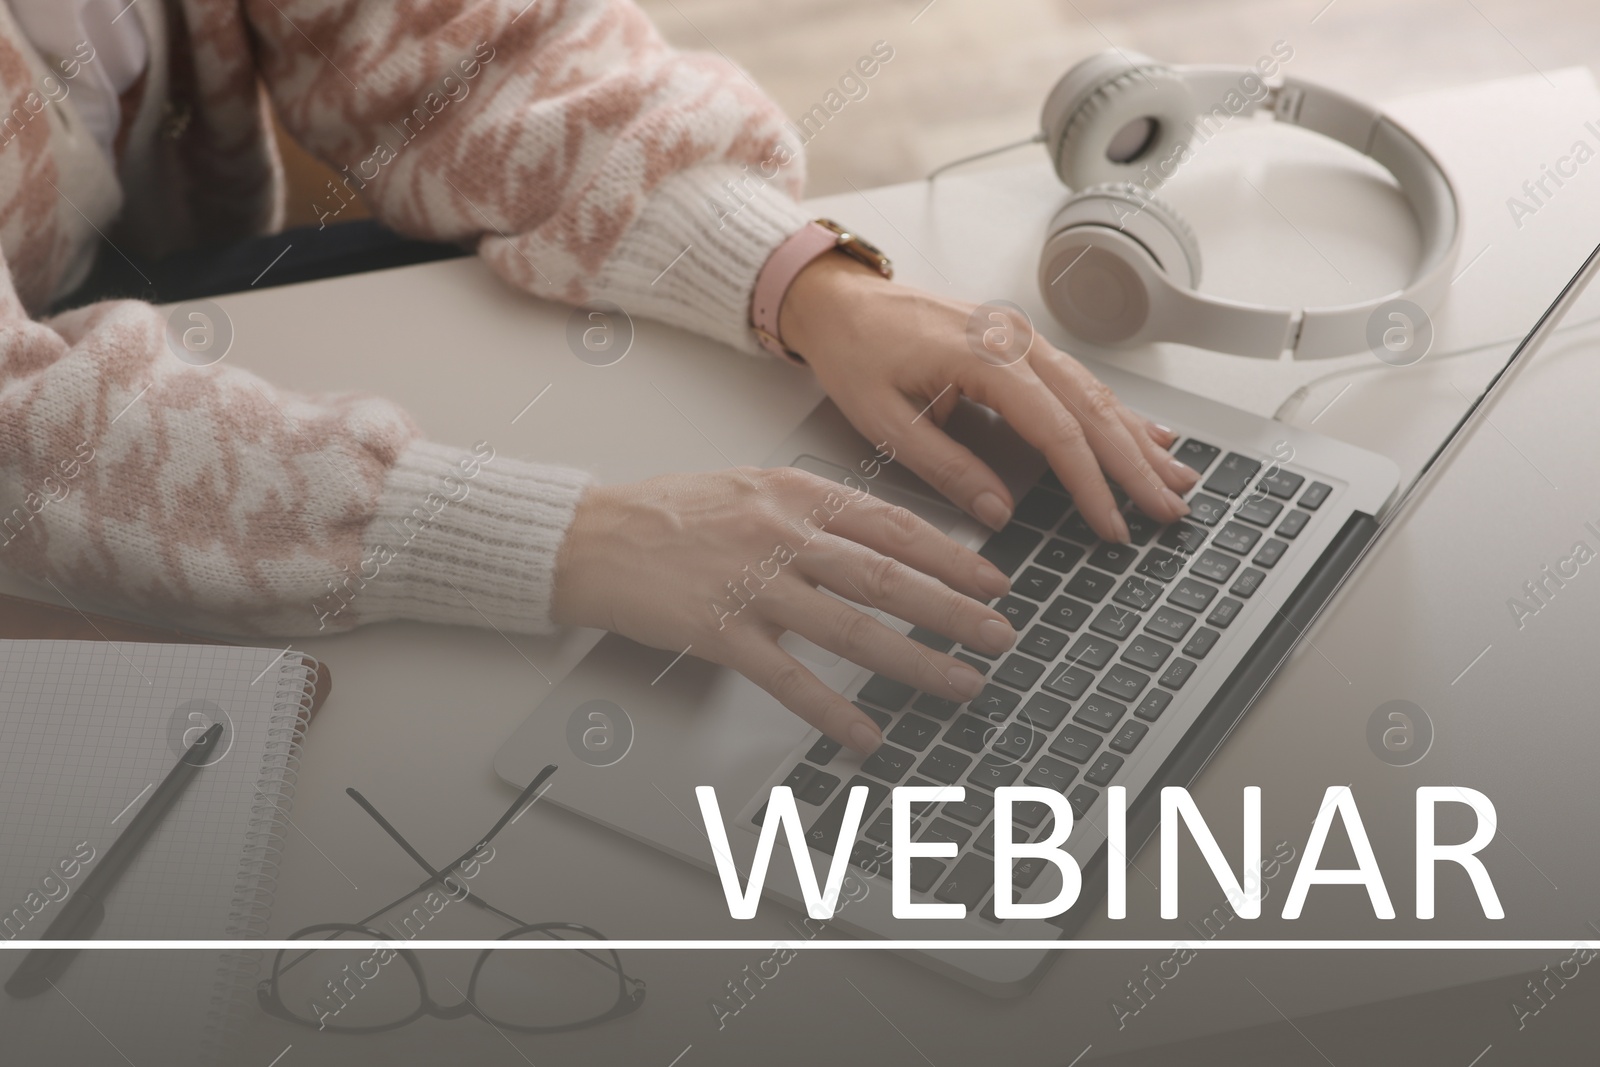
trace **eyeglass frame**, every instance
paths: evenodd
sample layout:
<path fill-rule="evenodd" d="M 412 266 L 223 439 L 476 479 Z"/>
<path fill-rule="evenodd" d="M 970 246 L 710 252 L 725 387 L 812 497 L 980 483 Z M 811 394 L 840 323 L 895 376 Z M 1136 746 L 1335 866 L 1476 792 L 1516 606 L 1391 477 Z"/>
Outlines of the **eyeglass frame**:
<path fill-rule="evenodd" d="M 332 1026 L 297 1015 L 283 1000 L 279 984 L 281 975 L 321 949 L 308 947 L 285 967 L 283 957 L 293 950 L 282 949 L 276 954 L 271 975 L 257 983 L 257 1001 L 262 1010 L 273 1017 L 319 1030 L 329 1029 L 342 1034 L 369 1034 L 398 1029 L 425 1017 L 453 1019 L 476 1015 L 493 1026 L 529 1033 L 557 1033 L 587 1028 L 634 1012 L 645 1002 L 646 983 L 627 974 L 616 951 L 604 950 L 610 961 L 586 949 L 572 950 L 614 971 L 618 979 L 618 998 L 609 1011 L 576 1022 L 542 1027 L 492 1019 L 476 1006 L 474 995 L 479 975 L 495 948 L 483 949 L 475 964 L 464 993 L 446 978 L 463 998 L 459 1004 L 449 1005 L 438 1002 L 430 994 L 420 961 L 412 950 L 393 946 L 391 939 L 365 925 L 433 886 L 442 886 L 532 802 L 543 783 L 558 769 L 553 763 L 543 768 L 478 843 L 443 869 L 435 869 L 356 788 L 345 790 L 430 877 L 392 902 L 353 923 L 325 923 L 308 926 L 291 935 L 292 940 L 314 933 L 346 931 L 370 935 L 371 940 L 381 942 L 411 969 L 420 997 L 418 1007 L 402 1020 L 367 1027 Z M 500 909 L 468 890 L 458 877 L 456 884 L 466 891 L 465 900 L 515 925 L 513 929 L 495 940 L 513 940 L 532 931 L 556 938 L 552 931 L 565 930 L 604 940 L 599 932 L 582 924 L 562 922 L 528 923 Z"/>

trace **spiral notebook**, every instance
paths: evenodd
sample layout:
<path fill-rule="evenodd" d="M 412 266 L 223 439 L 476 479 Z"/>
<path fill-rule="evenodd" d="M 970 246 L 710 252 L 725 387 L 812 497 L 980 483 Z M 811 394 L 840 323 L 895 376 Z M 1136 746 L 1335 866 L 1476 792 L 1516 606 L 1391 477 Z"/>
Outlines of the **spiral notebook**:
<path fill-rule="evenodd" d="M 0 936 L 8 941 L 37 940 L 67 897 L 187 748 L 214 720 L 225 723 L 220 755 L 198 775 L 108 897 L 98 939 L 238 939 L 261 935 L 265 928 L 298 768 L 300 743 L 318 690 L 320 664 L 291 651 L 214 645 L 46 640 L 0 640 Z M 52 991 L 21 1002 L 0 996 L 0 1028 L 12 1053 L 39 1051 L 16 1062 L 198 1064 L 216 1061 L 254 985 L 256 953 L 139 950 L 82 952 Z M 0 966 L 8 976 L 22 954 L 0 953 Z"/>

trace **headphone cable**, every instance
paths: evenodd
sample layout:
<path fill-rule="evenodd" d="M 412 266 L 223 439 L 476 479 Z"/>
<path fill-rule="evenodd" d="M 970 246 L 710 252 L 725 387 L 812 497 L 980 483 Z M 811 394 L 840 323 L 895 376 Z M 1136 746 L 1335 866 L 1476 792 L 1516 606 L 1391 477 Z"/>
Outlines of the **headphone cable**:
<path fill-rule="evenodd" d="M 959 166 L 1031 144 L 1042 143 L 1045 137 L 1044 131 L 1039 131 L 1027 138 L 989 149 L 945 163 L 928 173 L 925 180 L 931 182 L 941 173 Z"/>

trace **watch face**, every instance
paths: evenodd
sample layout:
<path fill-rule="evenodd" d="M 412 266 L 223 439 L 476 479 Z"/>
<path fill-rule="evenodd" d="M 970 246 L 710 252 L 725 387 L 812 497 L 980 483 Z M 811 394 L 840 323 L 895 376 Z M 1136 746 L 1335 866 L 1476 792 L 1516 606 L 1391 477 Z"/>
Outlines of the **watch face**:
<path fill-rule="evenodd" d="M 818 224 L 838 234 L 840 250 L 889 276 L 892 270 L 890 260 L 875 245 L 830 219 L 816 219 Z"/>

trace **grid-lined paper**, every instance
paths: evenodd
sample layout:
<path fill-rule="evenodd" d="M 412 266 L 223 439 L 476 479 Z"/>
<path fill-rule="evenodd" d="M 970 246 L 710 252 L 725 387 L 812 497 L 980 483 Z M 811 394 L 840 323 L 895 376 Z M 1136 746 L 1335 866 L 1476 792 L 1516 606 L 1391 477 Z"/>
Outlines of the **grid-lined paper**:
<path fill-rule="evenodd" d="M 204 701 L 227 713 L 222 756 L 198 773 L 106 900 L 106 918 L 95 937 L 127 939 L 221 938 L 240 935 L 236 908 L 251 901 L 264 871 L 250 858 L 260 843 L 263 805 L 288 805 L 281 774 L 308 674 L 298 655 L 280 650 L 218 646 L 50 641 L 0 641 L 0 935 L 7 940 L 36 940 L 63 905 L 47 898 L 75 891 L 177 762 L 185 729 L 205 724 L 186 715 Z M 54 991 L 30 1000 L 0 1002 L 0 1018 L 7 1033 L 53 1026 L 85 1031 L 85 1016 L 104 1032 L 99 1048 L 111 1054 L 120 1019 L 127 1044 L 201 1034 L 217 981 L 219 958 L 209 953 L 103 953 L 80 954 Z M 69 882 L 59 867 L 87 844 L 95 858 Z M 22 956 L 0 954 L 0 966 L 7 978 Z M 160 1063 L 182 1062 L 171 1047 L 162 1047 Z M 164 1028 L 150 1025 L 163 1014 L 173 1021 Z M 125 1044 L 119 1053 L 142 1063 Z"/>

